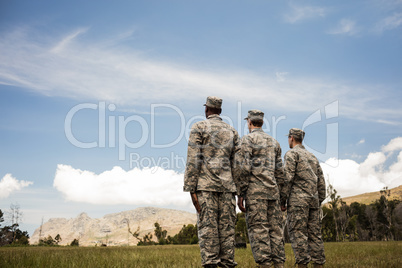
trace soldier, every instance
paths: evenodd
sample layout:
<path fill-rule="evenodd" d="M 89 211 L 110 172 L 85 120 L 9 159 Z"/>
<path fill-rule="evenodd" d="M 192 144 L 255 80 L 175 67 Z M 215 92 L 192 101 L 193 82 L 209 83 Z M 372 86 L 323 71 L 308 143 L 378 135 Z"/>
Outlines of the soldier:
<path fill-rule="evenodd" d="M 299 267 L 306 267 L 310 261 L 314 261 L 314 267 L 322 267 L 325 262 L 324 247 L 321 232 L 320 205 L 325 198 L 325 182 L 322 170 L 318 160 L 312 153 L 308 152 L 302 144 L 305 132 L 300 129 L 294 128 L 289 130 L 288 139 L 290 149 L 285 155 L 286 192 L 288 197 L 287 202 L 287 219 L 290 238 L 295 257 L 296 263 Z M 283 210 L 286 210 L 286 203 L 281 204 Z"/>
<path fill-rule="evenodd" d="M 210 96 L 206 99 L 205 110 L 206 120 L 195 123 L 192 127 L 189 139 L 186 169 L 184 177 L 184 191 L 190 192 L 191 197 L 198 214 L 197 225 L 202 264 L 205 267 L 235 267 L 237 264 L 234 259 L 236 208 L 235 194 L 237 189 L 233 173 L 234 157 L 239 144 L 239 139 L 237 131 L 233 127 L 222 121 L 220 115 L 221 111 L 222 99 Z"/>
<path fill-rule="evenodd" d="M 275 267 L 284 267 L 285 257 L 282 220 L 282 212 L 280 212 L 280 199 L 286 198 L 282 191 L 285 178 L 282 164 L 281 153 L 281 148 L 278 142 L 273 138 L 262 130 L 264 112 L 257 110 L 250 110 L 246 118 L 250 133 L 242 138 L 241 144 L 240 159 L 237 161 L 241 163 L 240 194 L 238 201 L 238 206 L 241 211 L 246 212 L 246 220 L 250 242 L 254 258 L 259 267 L 271 267 L 271 262 L 273 262 Z M 246 205 L 244 208 L 244 200 Z"/>

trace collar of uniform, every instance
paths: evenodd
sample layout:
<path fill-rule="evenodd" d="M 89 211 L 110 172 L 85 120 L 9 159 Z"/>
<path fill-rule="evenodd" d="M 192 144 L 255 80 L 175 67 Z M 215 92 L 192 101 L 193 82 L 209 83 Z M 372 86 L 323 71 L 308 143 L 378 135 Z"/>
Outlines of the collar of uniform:
<path fill-rule="evenodd" d="M 213 114 L 209 116 L 208 115 L 207 119 L 218 119 L 222 120 L 220 116 L 221 115 L 215 114 Z"/>
<path fill-rule="evenodd" d="M 301 149 L 305 149 L 305 148 L 302 144 L 298 144 L 294 147 L 292 148 L 300 147 Z"/>
<path fill-rule="evenodd" d="M 262 128 L 255 128 L 250 132 L 263 132 Z"/>

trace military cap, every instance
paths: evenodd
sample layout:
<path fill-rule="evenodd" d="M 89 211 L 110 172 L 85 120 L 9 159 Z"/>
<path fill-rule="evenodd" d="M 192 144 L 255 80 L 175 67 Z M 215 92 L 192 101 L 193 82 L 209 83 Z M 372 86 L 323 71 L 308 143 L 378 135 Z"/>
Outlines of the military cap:
<path fill-rule="evenodd" d="M 255 110 L 250 110 L 248 111 L 248 115 L 245 119 L 244 117 L 245 120 L 250 119 L 256 119 L 263 120 L 264 116 L 264 113 L 262 111 L 254 109 Z"/>
<path fill-rule="evenodd" d="M 286 136 L 292 136 L 298 139 L 299 139 L 303 140 L 305 135 L 305 132 L 303 130 L 296 128 L 292 128 L 289 130 L 289 134 Z"/>
<path fill-rule="evenodd" d="M 203 105 L 206 106 L 213 108 L 218 108 L 220 109 L 222 105 L 222 99 L 218 97 L 214 96 L 208 96 L 206 102 L 207 103 Z"/>

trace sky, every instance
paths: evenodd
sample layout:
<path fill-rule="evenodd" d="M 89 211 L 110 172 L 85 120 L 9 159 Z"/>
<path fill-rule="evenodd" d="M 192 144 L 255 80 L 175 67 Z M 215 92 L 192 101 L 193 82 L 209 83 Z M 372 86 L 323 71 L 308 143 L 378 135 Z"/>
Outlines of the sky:
<path fill-rule="evenodd" d="M 286 135 L 291 127 L 303 128 L 306 133 L 304 145 L 319 158 L 327 181 L 344 197 L 399 186 L 402 182 L 402 0 L 281 1 L 265 0 L 241 1 L 99 1 L 0 0 L 0 210 L 7 212 L 11 204 L 18 204 L 24 215 L 20 228 L 31 234 L 43 222 L 55 217 L 72 218 L 84 212 L 95 219 L 106 214 L 148 206 L 177 209 L 194 212 L 188 193 L 182 191 L 189 132 L 193 123 L 205 119 L 203 106 L 207 96 L 220 96 L 223 100 L 222 118 L 235 127 L 241 137 L 248 132 L 243 119 L 249 109 L 261 109 L 265 114 L 264 131 L 279 141 L 283 153 L 289 150 Z"/>

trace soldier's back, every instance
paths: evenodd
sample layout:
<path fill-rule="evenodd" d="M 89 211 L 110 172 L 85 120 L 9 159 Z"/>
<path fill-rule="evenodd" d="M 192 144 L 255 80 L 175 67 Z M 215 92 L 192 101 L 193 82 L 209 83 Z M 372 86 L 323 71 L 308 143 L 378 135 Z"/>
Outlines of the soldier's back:
<path fill-rule="evenodd" d="M 317 184 L 318 180 L 317 173 L 317 167 L 319 163 L 316 157 L 311 153 L 307 151 L 303 145 L 298 145 L 286 153 L 285 157 L 285 161 L 289 161 L 289 158 L 296 162 L 296 167 L 294 180 L 292 185 L 290 185 L 291 189 L 289 199 L 289 205 L 302 205 L 319 206 Z"/>

